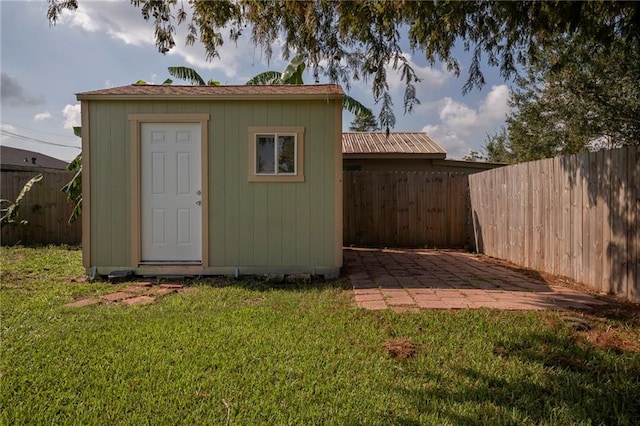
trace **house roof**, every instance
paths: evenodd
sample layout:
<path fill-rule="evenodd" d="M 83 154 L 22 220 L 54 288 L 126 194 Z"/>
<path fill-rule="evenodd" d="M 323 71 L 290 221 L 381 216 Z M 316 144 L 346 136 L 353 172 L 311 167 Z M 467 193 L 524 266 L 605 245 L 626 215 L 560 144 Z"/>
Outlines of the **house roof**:
<path fill-rule="evenodd" d="M 267 98 L 282 99 L 341 99 L 344 93 L 340 85 L 334 84 L 302 85 L 274 85 L 204 86 L 154 85 L 147 84 L 141 85 L 135 84 L 131 85 L 78 93 L 76 95 L 78 100 L 101 99 L 111 99 L 115 100 L 148 98 L 150 99 L 254 99 L 258 98 L 263 99 Z"/>
<path fill-rule="evenodd" d="M 0 145 L 0 163 L 3 167 L 8 166 L 17 166 L 21 168 L 30 169 L 48 168 L 49 169 L 66 169 L 68 163 L 64 161 L 36 152 L 16 148 Z"/>
<path fill-rule="evenodd" d="M 344 132 L 342 138 L 342 150 L 345 158 L 425 158 L 443 159 L 446 158 L 446 151 L 438 144 L 434 141 L 424 132 L 393 132 L 388 135 L 384 132 Z"/>

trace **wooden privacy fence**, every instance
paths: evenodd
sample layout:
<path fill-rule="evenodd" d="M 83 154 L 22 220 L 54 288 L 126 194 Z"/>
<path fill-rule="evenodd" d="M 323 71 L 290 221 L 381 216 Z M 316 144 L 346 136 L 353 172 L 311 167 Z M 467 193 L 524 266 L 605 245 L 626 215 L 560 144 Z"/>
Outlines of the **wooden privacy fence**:
<path fill-rule="evenodd" d="M 640 303 L 640 151 L 637 146 L 574 155 L 520 164 L 484 172 L 469 176 L 470 192 L 476 247 L 480 252 L 538 270 L 572 278 L 597 290 L 625 297 Z"/>
<path fill-rule="evenodd" d="M 464 247 L 470 244 L 470 224 L 467 175 L 462 173 L 432 172 L 382 172 L 348 171 L 343 173 L 343 231 L 345 244 L 402 247 Z"/>
<path fill-rule="evenodd" d="M 60 190 L 70 180 L 70 175 L 64 170 L 51 170 L 43 171 L 3 169 L 1 173 L 0 198 L 7 199 L 14 201 L 22 189 L 25 183 L 38 174 L 43 173 L 43 179 L 34 185 L 20 203 L 19 218 L 28 220 L 27 226 L 2 225 L 1 234 L 1 243 L 5 245 L 16 244 L 70 244 L 75 245 L 81 243 L 81 221 L 77 220 L 74 224 L 68 224 L 68 220 L 72 211 L 72 206 Z"/>

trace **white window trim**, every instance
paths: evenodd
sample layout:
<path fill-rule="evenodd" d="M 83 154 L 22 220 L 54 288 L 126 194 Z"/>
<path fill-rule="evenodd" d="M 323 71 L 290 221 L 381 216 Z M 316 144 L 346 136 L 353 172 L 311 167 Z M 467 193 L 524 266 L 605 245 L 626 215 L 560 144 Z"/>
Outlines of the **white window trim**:
<path fill-rule="evenodd" d="M 266 126 L 249 127 L 248 164 L 248 182 L 304 182 L 304 127 L 288 127 Z M 257 167 L 257 136 L 274 136 L 275 140 L 274 146 L 276 163 L 274 173 L 259 173 L 256 171 Z M 278 136 L 294 136 L 295 173 L 279 173 L 277 161 L 277 140 Z"/>

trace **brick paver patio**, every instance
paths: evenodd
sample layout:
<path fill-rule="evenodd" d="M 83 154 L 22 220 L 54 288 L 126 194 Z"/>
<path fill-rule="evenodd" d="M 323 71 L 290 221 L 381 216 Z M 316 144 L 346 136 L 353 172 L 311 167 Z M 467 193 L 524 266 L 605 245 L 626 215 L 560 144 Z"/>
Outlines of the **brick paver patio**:
<path fill-rule="evenodd" d="M 344 248 L 344 256 L 346 272 L 353 286 L 355 300 L 358 306 L 373 310 L 391 309 L 400 312 L 414 312 L 425 309 L 491 308 L 505 310 L 588 309 L 606 303 L 589 294 L 564 287 L 550 285 L 541 278 L 535 277 L 535 272 L 527 274 L 483 260 L 480 256 L 462 251 L 448 250 Z"/>

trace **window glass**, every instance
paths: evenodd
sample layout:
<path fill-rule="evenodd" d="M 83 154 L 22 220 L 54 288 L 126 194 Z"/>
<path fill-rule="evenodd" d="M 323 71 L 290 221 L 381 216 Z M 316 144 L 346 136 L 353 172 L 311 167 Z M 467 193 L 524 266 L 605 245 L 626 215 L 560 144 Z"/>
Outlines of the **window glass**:
<path fill-rule="evenodd" d="M 248 149 L 248 182 L 304 182 L 304 128 L 287 126 L 254 126 L 249 128 Z"/>
<path fill-rule="evenodd" d="M 275 173 L 275 139 L 273 135 L 257 135 L 256 160 L 256 173 L 271 174 Z"/>
<path fill-rule="evenodd" d="M 296 163 L 295 158 L 296 154 L 295 149 L 295 137 L 291 134 L 286 136 L 278 136 L 278 173 L 287 174 L 296 174 L 295 165 Z"/>

